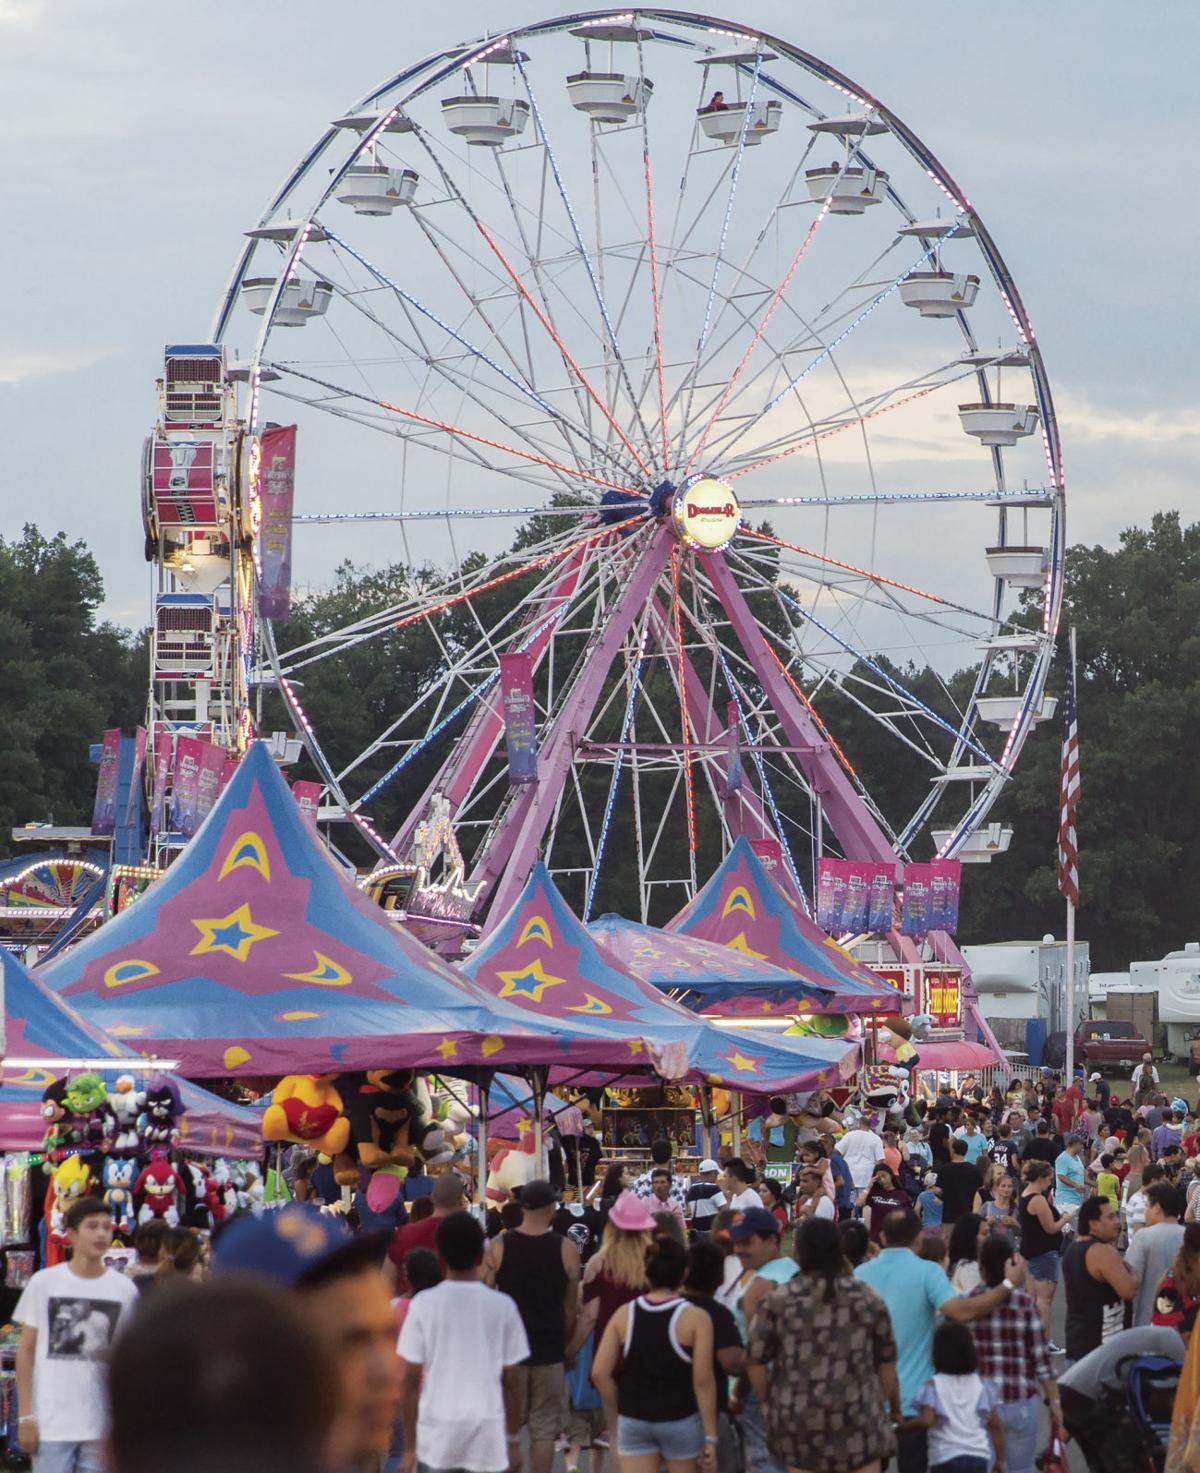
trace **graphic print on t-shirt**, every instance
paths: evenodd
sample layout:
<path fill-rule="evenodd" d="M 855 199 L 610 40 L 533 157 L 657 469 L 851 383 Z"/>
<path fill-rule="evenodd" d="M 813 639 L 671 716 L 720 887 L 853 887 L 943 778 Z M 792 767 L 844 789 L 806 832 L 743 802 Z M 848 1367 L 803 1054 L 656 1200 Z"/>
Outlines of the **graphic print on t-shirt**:
<path fill-rule="evenodd" d="M 48 1318 L 49 1328 L 47 1358 L 53 1360 L 96 1360 L 106 1354 L 114 1334 L 122 1307 L 120 1303 L 76 1297 L 51 1297 L 48 1301 Z"/>

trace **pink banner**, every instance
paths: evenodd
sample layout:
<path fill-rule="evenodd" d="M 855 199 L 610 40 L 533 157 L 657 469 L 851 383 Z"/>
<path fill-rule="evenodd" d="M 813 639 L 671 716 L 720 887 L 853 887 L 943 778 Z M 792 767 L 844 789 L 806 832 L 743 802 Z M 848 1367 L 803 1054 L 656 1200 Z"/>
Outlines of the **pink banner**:
<path fill-rule="evenodd" d="M 173 734 L 168 730 L 161 728 L 155 732 L 154 751 L 154 770 L 150 817 L 150 833 L 157 834 L 162 827 L 163 807 L 171 766 L 173 751 Z"/>
<path fill-rule="evenodd" d="M 866 930 L 888 930 L 891 926 L 891 867 L 879 863 L 823 858 L 818 862 L 817 919 L 822 928 L 833 935 Z"/>
<path fill-rule="evenodd" d="M 194 834 L 198 826 L 199 775 L 202 756 L 208 744 L 194 736 L 180 734 L 176 739 L 175 765 L 172 802 L 172 828 L 187 837 Z"/>
<path fill-rule="evenodd" d="M 260 506 L 260 523 L 258 533 L 258 567 L 260 583 L 260 612 L 268 619 L 287 620 L 290 612 L 290 582 L 292 547 L 292 526 L 296 449 L 296 429 L 295 425 L 266 429 L 258 439 L 257 489 Z"/>
<path fill-rule="evenodd" d="M 505 720 L 506 745 L 510 785 L 530 784 L 537 782 L 536 759 L 536 720 L 533 687 L 532 655 L 526 653 L 501 654 L 499 659 L 502 702 Z"/>
<path fill-rule="evenodd" d="M 299 808 L 304 818 L 315 826 L 316 825 L 321 791 L 321 784 L 314 782 L 299 780 L 292 784 L 292 792 Z"/>
<path fill-rule="evenodd" d="M 783 858 L 782 847 L 778 839 L 764 837 L 749 840 L 751 847 L 767 872 L 778 883 L 783 883 Z"/>
<path fill-rule="evenodd" d="M 239 764 L 239 757 L 226 757 L 220 776 L 218 786 L 218 797 L 222 793 L 235 772 Z"/>
<path fill-rule="evenodd" d="M 222 774 L 228 756 L 223 747 L 209 743 L 205 743 L 201 752 L 197 786 L 197 801 L 196 805 L 197 827 L 203 822 L 215 803 L 219 791 Z"/>
<path fill-rule="evenodd" d="M 905 869 L 905 885 L 900 929 L 904 935 L 918 937 L 932 930 L 942 931 L 952 935 L 957 931 L 961 865 L 957 860 L 938 859 L 928 863 L 907 865 Z"/>
<path fill-rule="evenodd" d="M 134 760 L 126 808 L 125 819 L 126 826 L 133 826 L 140 803 L 143 773 L 145 762 L 147 743 L 147 729 L 138 725 L 135 735 Z"/>
<path fill-rule="evenodd" d="M 92 835 L 110 835 L 114 833 L 120 753 L 121 733 L 118 728 L 104 731 L 91 828 Z"/>

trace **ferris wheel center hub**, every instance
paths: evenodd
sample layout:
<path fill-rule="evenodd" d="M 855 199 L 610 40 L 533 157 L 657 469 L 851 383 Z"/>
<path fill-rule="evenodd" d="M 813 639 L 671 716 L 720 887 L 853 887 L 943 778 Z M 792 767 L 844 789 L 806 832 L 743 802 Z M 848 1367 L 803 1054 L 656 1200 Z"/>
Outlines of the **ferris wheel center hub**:
<path fill-rule="evenodd" d="M 677 536 L 685 545 L 705 551 L 719 551 L 731 542 L 740 527 L 741 513 L 736 496 L 726 481 L 703 475 L 686 479 L 675 493 L 671 502 L 671 521 Z"/>

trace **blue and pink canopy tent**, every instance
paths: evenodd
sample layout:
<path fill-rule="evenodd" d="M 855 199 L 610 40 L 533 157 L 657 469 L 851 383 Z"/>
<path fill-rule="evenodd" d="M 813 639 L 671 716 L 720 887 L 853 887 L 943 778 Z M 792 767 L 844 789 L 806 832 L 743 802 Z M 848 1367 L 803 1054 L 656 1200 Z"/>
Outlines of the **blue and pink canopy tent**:
<path fill-rule="evenodd" d="M 772 1000 L 757 996 L 704 1004 L 707 1013 L 740 1018 L 797 1013 L 897 1014 L 905 1009 L 906 997 L 839 947 L 774 883 L 745 837 L 739 837 L 721 866 L 687 906 L 667 924 L 666 932 L 715 942 L 760 961 L 772 963 L 800 979 L 789 998 Z M 817 990 L 828 993 L 828 1001 L 819 1001 Z"/>
<path fill-rule="evenodd" d="M 383 1068 L 434 1068 L 446 1073 L 507 1066 L 610 1063 L 612 1040 L 583 1018 L 560 1022 L 554 1028 L 492 999 L 397 926 L 350 882 L 321 845 L 263 744 L 252 745 L 200 829 L 175 864 L 137 901 L 44 971 L 45 983 L 114 1039 L 180 1062 L 178 1072 L 193 1077 L 260 1076 Z"/>
<path fill-rule="evenodd" d="M 746 1030 L 724 1031 L 680 1007 L 619 962 L 572 912 L 543 865 L 538 864 L 514 905 L 461 965 L 469 977 L 499 999 L 516 1004 L 536 1018 L 557 1028 L 580 1015 L 625 1043 L 630 1068 L 646 1064 L 642 1037 L 650 1038 L 673 1062 L 681 1051 L 686 1057 L 686 1067 L 662 1071 L 741 1091 L 772 1093 L 809 1090 L 836 1083 L 856 1072 L 858 1047 L 827 1040 L 766 1038 Z"/>
<path fill-rule="evenodd" d="M 710 1002 L 752 998 L 778 1004 L 801 995 L 818 1007 L 826 1005 L 834 997 L 833 983 L 822 988 L 764 959 L 732 947 L 634 922 L 614 914 L 605 914 L 589 924 L 588 929 L 624 967 L 661 991 L 685 995 L 678 999 L 690 1007 L 707 1006 Z"/>
<path fill-rule="evenodd" d="M 47 1126 L 40 1110 L 45 1089 L 63 1074 L 89 1068 L 111 1081 L 120 1072 L 145 1075 L 146 1062 L 87 1022 L 50 991 L 13 956 L 0 953 L 0 969 L 3 975 L 7 1059 L 22 1061 L 18 1064 L 5 1063 L 0 1073 L 0 1150 L 38 1150 Z M 225 1100 L 183 1079 L 172 1079 L 185 1110 L 178 1120 L 184 1150 L 201 1155 L 256 1156 L 261 1149 L 259 1119 L 254 1111 Z"/>

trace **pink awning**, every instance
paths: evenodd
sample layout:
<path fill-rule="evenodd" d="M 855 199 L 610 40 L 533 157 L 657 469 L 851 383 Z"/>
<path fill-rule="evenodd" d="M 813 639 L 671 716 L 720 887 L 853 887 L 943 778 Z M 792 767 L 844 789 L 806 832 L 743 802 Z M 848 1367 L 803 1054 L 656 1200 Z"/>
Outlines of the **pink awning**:
<path fill-rule="evenodd" d="M 987 1045 L 965 1040 L 923 1042 L 916 1045 L 919 1055 L 918 1070 L 948 1070 L 963 1071 L 995 1066 L 1004 1063 L 1003 1059 L 997 1052 Z"/>

